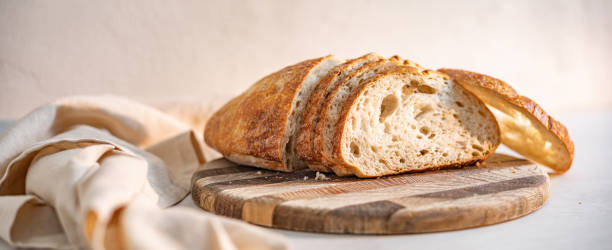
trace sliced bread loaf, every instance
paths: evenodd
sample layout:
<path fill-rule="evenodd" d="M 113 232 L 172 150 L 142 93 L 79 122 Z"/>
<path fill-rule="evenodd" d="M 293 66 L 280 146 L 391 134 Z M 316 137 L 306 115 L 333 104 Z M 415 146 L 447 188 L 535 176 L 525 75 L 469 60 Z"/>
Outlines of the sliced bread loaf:
<path fill-rule="evenodd" d="M 308 164 L 311 169 L 319 171 L 329 171 L 325 166 L 321 164 L 321 152 L 317 146 L 320 142 L 321 137 L 316 141 L 314 139 L 322 110 L 330 94 L 346 77 L 362 67 L 364 64 L 382 59 L 384 58 L 373 53 L 369 53 L 361 57 L 355 58 L 337 66 L 327 74 L 327 76 L 320 81 L 309 100 L 306 111 L 304 115 L 302 126 L 298 132 L 297 143 L 297 151 L 300 157 Z"/>
<path fill-rule="evenodd" d="M 493 115 L 479 99 L 442 73 L 407 66 L 379 67 L 384 71 L 371 69 L 364 74 L 349 81 L 345 90 L 337 96 L 341 101 L 330 107 L 325 125 L 324 139 L 326 140 L 324 152 L 334 164 L 333 171 L 339 175 L 356 175 L 360 177 L 373 177 L 391 174 L 464 165 L 485 160 L 499 145 L 499 128 Z"/>
<path fill-rule="evenodd" d="M 332 55 L 305 61 L 282 69 L 265 77 L 257 82 L 241 95 L 231 100 L 213 115 L 208 122 L 205 129 L 205 140 L 208 145 L 214 148 L 231 161 L 238 163 L 269 169 L 284 171 L 289 171 L 307 166 L 295 154 L 295 136 L 300 125 L 304 110 L 309 97 L 320 79 L 326 75 L 330 69 L 343 62 Z"/>
<path fill-rule="evenodd" d="M 211 117 L 205 129 L 205 142 L 230 160 L 242 164 L 283 171 L 290 171 L 308 166 L 318 171 L 332 171 L 340 175 L 356 175 L 362 177 L 372 177 L 411 171 L 457 166 L 484 160 L 493 152 L 499 143 L 499 128 L 492 115 L 480 100 L 442 73 L 424 69 L 415 63 L 396 56 L 386 59 L 372 53 L 346 62 L 330 56 L 305 61 L 285 68 L 261 79 L 241 95 L 231 100 Z"/>
<path fill-rule="evenodd" d="M 439 69 L 476 95 L 492 110 L 500 126 L 501 132 L 501 142 L 510 148 L 529 159 L 549 167 L 558 172 L 564 172 L 568 170 L 572 163 L 574 151 L 574 145 L 565 126 L 546 113 L 537 103 L 526 97 L 519 95 L 510 85 L 503 81 L 483 74 L 457 69 Z"/>

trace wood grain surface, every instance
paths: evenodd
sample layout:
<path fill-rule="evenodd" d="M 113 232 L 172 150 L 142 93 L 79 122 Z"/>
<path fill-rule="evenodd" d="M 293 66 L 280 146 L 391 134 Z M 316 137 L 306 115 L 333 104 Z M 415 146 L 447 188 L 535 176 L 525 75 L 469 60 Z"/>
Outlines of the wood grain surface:
<path fill-rule="evenodd" d="M 526 160 L 495 153 L 484 165 L 456 169 L 403 174 L 374 179 L 361 179 L 354 177 L 340 177 L 327 173 L 328 180 L 316 179 L 316 172 L 305 170 L 289 173 L 265 170 L 238 165 L 222 158 L 208 163 L 192 177 L 192 199 L 202 208 L 213 213 L 239 219 L 256 224 L 276 228 L 314 232 L 367 234 L 390 234 L 432 232 L 461 229 L 494 224 L 520 217 L 536 210 L 544 204 L 549 194 L 549 178 L 544 169 Z"/>

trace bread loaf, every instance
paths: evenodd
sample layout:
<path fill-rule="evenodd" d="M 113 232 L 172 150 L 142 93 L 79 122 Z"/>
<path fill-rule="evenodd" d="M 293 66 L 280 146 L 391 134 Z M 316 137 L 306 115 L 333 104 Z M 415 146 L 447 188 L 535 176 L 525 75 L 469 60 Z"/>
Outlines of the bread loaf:
<path fill-rule="evenodd" d="M 308 166 L 317 171 L 334 172 L 339 175 L 356 175 L 360 177 L 373 177 L 404 172 L 458 166 L 485 160 L 499 144 L 499 128 L 493 116 L 482 102 L 443 73 L 425 69 L 415 63 L 395 56 L 387 59 L 372 53 L 345 62 L 332 56 L 328 56 L 305 61 L 285 68 L 261 79 L 241 95 L 231 100 L 211 117 L 205 129 L 205 141 L 231 161 L 242 164 L 283 171 L 291 171 Z"/>

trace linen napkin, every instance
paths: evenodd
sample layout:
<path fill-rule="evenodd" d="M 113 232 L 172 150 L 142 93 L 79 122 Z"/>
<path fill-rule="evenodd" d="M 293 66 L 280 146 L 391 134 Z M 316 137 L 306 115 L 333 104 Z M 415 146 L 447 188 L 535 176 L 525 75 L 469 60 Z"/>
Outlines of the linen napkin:
<path fill-rule="evenodd" d="M 174 105 L 171 113 L 182 117 L 176 117 L 139 103 L 115 96 L 77 96 L 59 100 L 35 110 L 20 120 L 0 138 L 0 237 L 10 245 L 16 247 L 68 249 L 287 249 L 288 245 L 283 237 L 260 228 L 235 220 L 216 216 L 199 209 L 173 206 L 189 194 L 191 174 L 205 162 L 206 156 L 213 157 L 214 153 L 203 145 L 200 134 L 183 121 L 192 121 L 202 127 L 210 111 L 180 112 Z"/>

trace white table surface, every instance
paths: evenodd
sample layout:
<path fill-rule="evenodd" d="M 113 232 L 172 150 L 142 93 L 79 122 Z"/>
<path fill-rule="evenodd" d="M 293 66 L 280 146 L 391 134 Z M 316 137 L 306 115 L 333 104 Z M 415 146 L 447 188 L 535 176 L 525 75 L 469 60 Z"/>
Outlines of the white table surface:
<path fill-rule="evenodd" d="M 545 205 L 537 211 L 519 219 L 495 225 L 471 229 L 437 233 L 383 236 L 328 234 L 319 234 L 270 229 L 287 237 L 295 249 L 314 249 L 318 250 L 333 249 L 451 249 L 455 250 L 462 249 L 612 249 L 612 165 L 612 112 L 568 113 L 557 117 L 566 125 L 575 144 L 575 158 L 571 169 L 565 174 L 551 178 L 551 195 Z M 4 132 L 13 121 L 0 121 L 0 133 Z M 180 205 L 184 206 L 194 206 L 189 196 Z M 0 249 L 6 248 L 6 243 L 0 242 Z"/>

